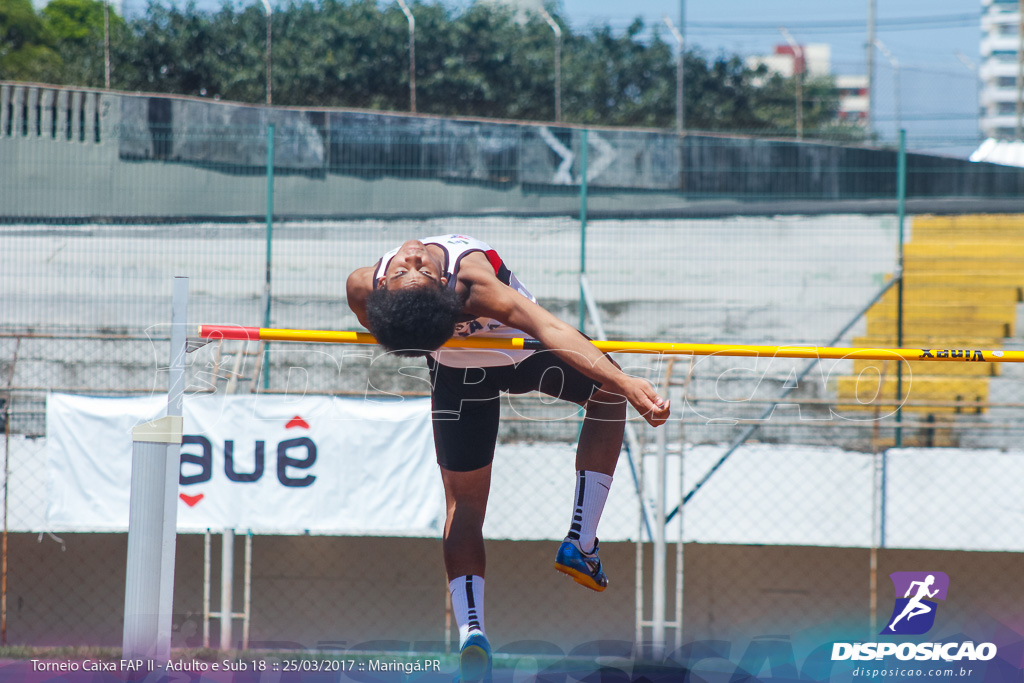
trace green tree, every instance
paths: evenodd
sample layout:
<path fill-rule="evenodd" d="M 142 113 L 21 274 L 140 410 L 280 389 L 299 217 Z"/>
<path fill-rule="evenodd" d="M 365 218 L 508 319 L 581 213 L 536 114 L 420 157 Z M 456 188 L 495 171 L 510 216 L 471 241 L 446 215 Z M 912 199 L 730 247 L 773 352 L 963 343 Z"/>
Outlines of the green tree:
<path fill-rule="evenodd" d="M 555 119 L 554 37 L 548 24 L 537 15 L 519 15 L 500 5 L 477 3 L 458 9 L 434 0 L 411 3 L 416 22 L 416 109 L 422 113 L 549 121 Z M 408 21 L 397 5 L 369 0 L 288 0 L 273 9 L 272 89 L 274 105 L 341 107 L 405 112 L 410 109 Z M 123 89 L 215 97 L 254 104 L 266 101 L 266 18 L 258 2 L 237 8 L 228 1 L 217 11 L 199 11 L 193 2 L 181 7 L 158 0 L 128 26 L 113 21 L 114 85 Z M 606 26 L 579 33 L 557 17 L 562 30 L 562 118 L 569 123 L 670 128 L 674 125 L 676 76 L 673 46 L 663 39 L 660 25 L 649 29 L 638 19 L 622 34 Z M 693 50 L 685 52 L 687 128 L 697 130 L 792 135 L 795 127 L 794 81 L 747 67 L 738 56 L 721 54 L 711 58 Z M 45 35 L 58 34 L 65 82 L 97 84 L 102 0 L 52 0 L 45 25 L 32 25 L 29 0 L 0 0 L 0 7 L 28 7 L 22 32 L 36 36 L 31 44 L 46 47 Z M 837 98 L 831 80 L 808 80 L 804 86 L 804 134 L 856 135 L 855 128 L 836 124 Z"/>
<path fill-rule="evenodd" d="M 56 48 L 64 65 L 58 82 L 93 87 L 103 87 L 105 83 L 105 12 L 108 12 L 111 47 L 124 41 L 127 27 L 123 19 L 100 0 L 51 0 L 42 11 L 47 30 L 56 39 Z"/>
<path fill-rule="evenodd" d="M 519 90 L 527 82 L 539 78 L 530 56 L 538 47 L 530 38 L 529 29 L 519 24 L 510 10 L 499 6 L 473 5 L 463 12 L 445 17 L 435 12 L 426 11 L 429 6 L 417 7 L 437 33 L 426 44 L 427 56 L 423 63 L 417 66 L 417 83 L 423 82 L 423 104 L 421 111 L 449 115 L 457 114 L 497 118 L 523 118 L 549 109 L 541 103 L 529 101 L 529 87 L 525 93 Z"/>
<path fill-rule="evenodd" d="M 655 127 L 668 127 L 674 119 L 675 86 L 676 82 L 672 50 L 656 31 L 648 43 L 641 39 L 646 26 L 637 18 L 624 34 L 616 36 L 608 26 L 597 29 L 590 35 L 575 34 L 571 36 L 565 64 L 566 86 L 565 120 L 582 123 Z"/>
<path fill-rule="evenodd" d="M 763 122 L 755 113 L 757 94 L 754 81 L 764 75 L 764 70 L 752 70 L 744 65 L 740 57 L 720 55 L 712 61 L 704 58 L 698 52 L 688 51 L 685 56 L 686 89 L 685 94 L 687 128 L 710 131 L 756 132 L 763 128 Z"/>
<path fill-rule="evenodd" d="M 223 92 L 223 85 L 216 80 L 220 71 L 233 65 L 230 60 L 218 63 L 225 50 L 240 43 L 235 39 L 239 31 L 235 28 L 226 34 L 215 30 L 213 14 L 198 10 L 192 1 L 182 8 L 153 4 L 149 6 L 145 17 L 133 21 L 130 27 L 133 37 L 122 57 L 132 68 L 126 76 L 126 89 L 199 96 Z M 222 20 L 229 24 L 246 22 L 246 13 L 236 14 L 226 7 L 219 13 L 228 17 Z M 254 89 L 240 93 L 245 97 L 231 98 L 246 102 L 255 93 Z"/>
<path fill-rule="evenodd" d="M 54 40 L 42 19 L 38 16 L 33 8 L 30 0 L 0 0 L 0 80 L 51 82 L 56 80 L 61 70 L 61 60 L 54 48 Z"/>

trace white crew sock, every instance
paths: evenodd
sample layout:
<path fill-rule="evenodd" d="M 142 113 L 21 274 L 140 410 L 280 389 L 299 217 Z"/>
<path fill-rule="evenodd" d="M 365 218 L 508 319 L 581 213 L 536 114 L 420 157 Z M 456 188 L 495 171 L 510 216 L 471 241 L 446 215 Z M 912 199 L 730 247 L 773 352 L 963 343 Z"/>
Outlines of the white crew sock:
<path fill-rule="evenodd" d="M 585 552 L 592 552 L 596 543 L 596 530 L 606 503 L 612 481 L 612 476 L 594 471 L 577 471 L 573 518 L 567 538 L 578 539 L 581 549 Z"/>
<path fill-rule="evenodd" d="M 484 578 L 476 575 L 469 575 L 456 578 L 449 583 L 453 611 L 459 629 L 460 649 L 471 633 L 478 632 L 486 637 L 484 626 Z"/>

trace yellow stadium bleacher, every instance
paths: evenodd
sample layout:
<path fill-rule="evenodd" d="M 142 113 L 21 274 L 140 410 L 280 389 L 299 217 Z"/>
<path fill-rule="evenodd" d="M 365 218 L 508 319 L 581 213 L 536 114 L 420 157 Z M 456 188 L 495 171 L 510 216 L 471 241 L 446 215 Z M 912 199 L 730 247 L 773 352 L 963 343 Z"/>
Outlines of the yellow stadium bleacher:
<path fill-rule="evenodd" d="M 910 222 L 910 239 L 904 246 L 902 347 L 907 348 L 958 349 L 1001 349 L 1005 338 L 1016 335 L 1016 305 L 1024 299 L 1024 215 L 980 215 L 938 216 L 915 216 Z M 990 378 L 1003 370 L 998 363 L 913 362 L 902 365 L 904 411 L 952 417 L 958 414 L 983 412 L 988 401 Z M 839 412 L 873 410 L 883 415 L 893 411 L 897 393 L 896 363 L 858 360 L 853 363 L 853 375 L 836 378 L 836 389 Z M 886 348 L 897 346 L 897 289 L 893 288 L 867 312 L 867 335 L 854 340 L 855 347 Z M 934 405 L 959 401 L 967 402 L 970 407 Z"/>

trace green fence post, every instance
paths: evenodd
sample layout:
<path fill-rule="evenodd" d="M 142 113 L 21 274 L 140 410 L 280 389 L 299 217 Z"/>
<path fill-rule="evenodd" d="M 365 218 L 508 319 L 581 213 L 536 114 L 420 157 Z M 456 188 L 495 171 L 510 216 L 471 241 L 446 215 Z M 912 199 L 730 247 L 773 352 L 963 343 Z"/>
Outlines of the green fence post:
<path fill-rule="evenodd" d="M 264 327 L 270 327 L 271 315 L 271 284 L 272 262 L 272 247 L 274 184 L 274 124 L 269 124 L 267 129 L 266 192 L 266 254 L 265 277 L 265 304 Z M 267 351 L 269 343 L 265 342 L 263 360 L 263 388 L 269 388 L 269 367 Z"/>

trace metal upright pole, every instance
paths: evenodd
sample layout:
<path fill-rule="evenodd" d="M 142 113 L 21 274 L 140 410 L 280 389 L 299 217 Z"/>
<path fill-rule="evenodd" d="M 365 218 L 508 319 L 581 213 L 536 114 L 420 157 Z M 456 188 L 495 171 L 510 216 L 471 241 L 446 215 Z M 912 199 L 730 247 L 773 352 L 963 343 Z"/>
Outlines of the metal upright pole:
<path fill-rule="evenodd" d="M 251 528 L 246 534 L 245 543 L 245 556 L 243 596 L 243 616 L 241 650 L 247 650 L 249 646 L 249 641 L 251 621 L 252 568 L 252 556 L 253 536 Z"/>
<path fill-rule="evenodd" d="M 681 134 L 684 128 L 684 102 L 683 95 L 684 79 L 683 75 L 684 41 L 682 34 L 675 26 L 672 22 L 670 18 L 666 16 L 663 21 L 668 27 L 677 44 L 676 67 L 676 130 L 677 134 Z"/>
<path fill-rule="evenodd" d="M 404 0 L 397 0 L 400 7 L 407 19 L 409 30 L 409 63 L 410 113 L 416 113 L 417 109 L 416 98 L 415 63 L 415 18 L 410 9 Z"/>
<path fill-rule="evenodd" d="M 896 346 L 902 348 L 903 341 L 904 319 L 904 234 L 905 212 L 906 178 L 906 154 L 905 131 L 901 129 L 898 136 L 897 195 L 898 240 L 897 293 Z M 903 363 L 898 361 L 896 377 L 897 381 L 896 399 L 899 403 L 896 412 L 896 422 L 898 426 L 902 422 L 903 380 L 902 373 Z M 902 447 L 902 428 L 897 426 L 895 432 L 895 447 Z"/>
<path fill-rule="evenodd" d="M 7 388 L 5 401 L 0 401 L 0 416 L 3 420 L 5 445 L 3 471 L 3 517 L 2 550 L 0 550 L 0 645 L 7 645 L 7 613 L 8 581 L 9 491 L 10 469 L 10 445 L 11 425 L 14 404 L 12 388 L 16 370 L 21 341 L 20 335 L 16 340 L 9 368 Z"/>
<path fill-rule="evenodd" d="M 222 534 L 221 573 L 220 630 L 220 650 L 226 651 L 231 649 L 233 612 L 234 538 L 234 529 L 225 529 Z"/>
<path fill-rule="evenodd" d="M 646 527 L 649 539 L 653 540 L 653 531 L 647 522 L 647 509 L 643 454 L 637 453 L 636 470 L 636 482 L 637 498 L 639 505 L 638 526 L 635 549 L 635 598 L 634 602 L 635 618 L 634 653 L 637 658 L 643 657 L 643 638 L 644 628 L 647 622 L 644 618 L 644 531 Z"/>
<path fill-rule="evenodd" d="M 665 636 L 666 622 L 665 614 L 667 577 L 666 572 L 666 486 L 667 460 L 666 427 L 664 426 L 655 433 L 657 453 L 655 484 L 655 518 L 652 554 L 652 659 L 659 662 L 664 656 L 666 640 Z"/>
<path fill-rule="evenodd" d="M 166 662 L 170 656 L 171 623 L 176 534 L 177 501 L 185 378 L 184 362 L 186 349 L 188 278 L 175 277 L 173 291 L 169 375 L 168 405 L 166 417 L 134 427 L 130 501 L 122 659 L 150 659 Z"/>
<path fill-rule="evenodd" d="M 894 73 L 894 113 L 896 136 L 898 138 L 902 130 L 901 111 L 901 73 L 899 61 L 880 39 L 876 39 L 875 44 L 878 48 L 889 61 Z"/>
<path fill-rule="evenodd" d="M 265 261 L 264 324 L 269 327 L 271 316 L 271 287 L 272 265 L 272 243 L 274 200 L 275 126 L 271 122 L 268 126 L 267 137 L 267 149 L 266 172 L 267 185 L 266 190 L 266 238 Z M 267 361 L 267 346 L 265 343 L 264 347 L 263 370 L 263 388 L 269 388 L 269 365 Z"/>
<path fill-rule="evenodd" d="M 680 0 L 680 8 L 679 25 L 678 30 L 680 34 L 680 53 L 678 57 L 677 92 L 677 104 L 679 108 L 679 118 L 678 125 L 680 130 L 685 130 L 685 68 L 685 30 L 686 26 L 685 17 L 685 0 Z"/>
<path fill-rule="evenodd" d="M 210 621 L 211 617 L 210 600 L 211 576 L 211 532 L 208 527 L 204 534 L 204 569 L 203 574 L 204 578 L 203 589 L 203 637 L 202 644 L 203 648 L 210 648 Z"/>
<path fill-rule="evenodd" d="M 780 27 L 779 30 L 787 41 L 793 51 L 793 75 L 795 86 L 795 125 L 796 137 L 798 140 L 803 138 L 803 94 L 802 90 L 804 67 L 805 65 L 803 48 L 792 36 L 785 27 Z"/>
<path fill-rule="evenodd" d="M 874 78 L 874 67 L 876 0 L 868 0 L 867 36 L 866 45 L 866 62 L 868 103 L 865 121 L 865 128 L 870 138 L 871 128 L 873 124 L 873 114 L 874 100 L 873 96 Z"/>
<path fill-rule="evenodd" d="M 272 9 L 268 0 L 262 0 L 266 16 L 266 47 L 265 51 L 266 73 L 266 85 L 265 89 L 266 93 L 266 103 L 268 106 L 272 104 L 272 61 L 271 57 L 272 53 Z"/>
<path fill-rule="evenodd" d="M 561 122 L 562 118 L 561 97 L 561 46 L 562 30 L 558 24 L 542 6 L 540 12 L 542 16 L 552 29 L 555 36 L 555 42 L 554 49 L 555 53 L 554 60 L 555 98 L 555 122 Z"/>
<path fill-rule="evenodd" d="M 586 244 L 588 188 L 587 170 L 588 164 L 588 132 L 585 128 L 581 131 L 580 168 L 580 275 L 586 274 Z M 579 307 L 579 330 L 584 331 L 586 309 L 584 292 L 581 283 Z"/>
<path fill-rule="evenodd" d="M 898 60 L 894 60 L 893 64 L 895 69 L 894 90 L 894 102 L 896 122 L 896 127 L 899 135 L 903 133 L 902 122 L 902 105 L 901 68 Z"/>
<path fill-rule="evenodd" d="M 1016 118 L 1015 139 L 1019 141 L 1024 137 L 1024 95 L 1024 0 L 1018 0 L 1018 35 L 1017 58 L 1017 76 L 1016 85 L 1017 89 L 1016 100 Z"/>
<path fill-rule="evenodd" d="M 111 86 L 111 72 L 110 49 L 110 33 L 109 10 L 109 2 L 104 1 L 104 87 L 109 90 Z"/>
<path fill-rule="evenodd" d="M 679 516 L 676 555 L 675 616 L 675 648 L 677 652 L 683 645 L 684 577 L 684 516 L 681 511 Z M 679 504 L 683 503 L 682 498 L 685 494 L 685 452 L 686 446 L 683 437 L 683 427 L 680 421 L 680 436 L 679 477 L 678 481 L 679 491 Z M 686 400 L 686 393 L 695 363 L 695 356 L 690 356 L 689 371 L 683 387 L 683 395 L 680 401 L 680 405 L 684 405 Z"/>

